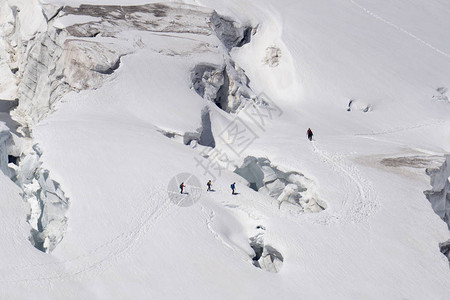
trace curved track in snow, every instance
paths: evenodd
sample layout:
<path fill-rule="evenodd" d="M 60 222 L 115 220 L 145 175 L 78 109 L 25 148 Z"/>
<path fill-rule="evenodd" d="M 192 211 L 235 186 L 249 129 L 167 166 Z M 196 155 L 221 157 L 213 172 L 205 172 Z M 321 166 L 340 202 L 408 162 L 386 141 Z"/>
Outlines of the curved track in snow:
<path fill-rule="evenodd" d="M 142 209 L 136 208 L 136 214 L 132 220 L 136 220 L 125 230 L 119 233 L 113 238 L 87 251 L 83 254 L 56 262 L 31 265 L 20 266 L 9 269 L 7 278 L 0 278 L 0 282 L 17 283 L 30 283 L 49 282 L 71 278 L 77 278 L 89 276 L 98 273 L 112 265 L 120 257 L 127 256 L 147 232 L 153 229 L 155 225 L 177 206 L 167 199 L 166 191 L 157 191 L 144 198 Z M 34 268 L 42 269 L 47 266 L 53 266 L 49 271 L 53 272 L 43 276 L 35 277 Z M 150 202 L 159 202 L 157 207 L 148 208 Z"/>
<path fill-rule="evenodd" d="M 325 210 L 326 214 L 322 214 L 316 221 L 320 223 L 326 224 L 338 222 L 351 223 L 358 223 L 365 220 L 377 210 L 377 195 L 370 181 L 369 181 L 362 176 L 353 163 L 346 161 L 340 156 L 335 154 L 330 154 L 316 146 L 316 142 L 312 141 L 313 152 L 317 154 L 323 162 L 327 164 L 332 170 L 343 176 L 341 177 L 345 180 L 345 184 L 342 188 L 344 189 L 345 195 L 340 207 L 332 208 Z"/>

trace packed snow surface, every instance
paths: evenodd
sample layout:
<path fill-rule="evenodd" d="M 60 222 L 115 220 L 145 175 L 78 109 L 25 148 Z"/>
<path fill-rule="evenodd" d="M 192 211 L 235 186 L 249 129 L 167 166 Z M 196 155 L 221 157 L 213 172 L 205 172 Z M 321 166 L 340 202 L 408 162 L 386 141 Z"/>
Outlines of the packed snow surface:
<path fill-rule="evenodd" d="M 293 1 L 209 0 L 166 1 L 118 0 L 4 0 L 0 2 L 0 192 L 2 247 L 0 251 L 0 299 L 394 299 L 450 299 L 450 271 L 448 257 L 448 155 L 450 151 L 450 107 L 447 91 L 450 87 L 450 4 L 444 1 L 302 0 Z M 308 127 L 315 133 L 312 142 L 305 137 Z M 180 179 L 185 181 L 185 191 L 179 194 Z M 212 180 L 212 191 L 206 191 L 208 180 Z M 236 183 L 235 195 L 229 185 Z M 189 199 L 184 204 L 173 199 Z"/>

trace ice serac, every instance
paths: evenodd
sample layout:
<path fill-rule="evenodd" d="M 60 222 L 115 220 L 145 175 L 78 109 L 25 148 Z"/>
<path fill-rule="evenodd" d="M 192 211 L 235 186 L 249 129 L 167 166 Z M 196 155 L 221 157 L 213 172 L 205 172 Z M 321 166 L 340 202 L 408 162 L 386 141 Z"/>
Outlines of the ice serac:
<path fill-rule="evenodd" d="M 178 38 L 184 35 L 194 44 L 193 48 L 185 47 L 181 49 L 159 49 L 157 43 L 148 47 L 163 55 L 185 55 L 185 51 L 209 51 L 225 55 L 223 65 L 213 67 L 217 70 L 217 86 L 205 83 L 206 95 L 217 95 L 217 101 L 228 111 L 235 111 L 242 102 L 242 97 L 251 98 L 252 93 L 248 86 L 248 79 L 243 71 L 230 59 L 229 50 L 248 43 L 253 29 L 221 16 L 211 9 L 179 3 L 151 4 L 132 6 L 104 5 L 57 6 L 49 4 L 38 4 L 37 0 L 23 0 L 24 6 L 19 8 L 7 1 L 0 2 L 0 56 L 5 59 L 0 60 L 0 100 L 18 101 L 17 107 L 7 114 L 20 124 L 18 131 L 27 141 L 17 155 L 21 159 L 15 170 L 14 180 L 22 188 L 24 199 L 30 204 L 31 210 L 28 220 L 32 228 L 31 241 L 37 249 L 47 252 L 51 252 L 62 239 L 67 225 L 66 213 L 69 203 L 59 184 L 50 177 L 50 170 L 41 167 L 41 151 L 37 146 L 33 147 L 33 127 L 54 111 L 57 103 L 66 93 L 99 88 L 107 81 L 116 78 L 124 57 L 133 53 L 146 46 L 139 36 L 130 32 L 169 38 Z M 185 143 L 196 142 L 201 145 L 215 148 L 215 142 L 211 127 L 210 111 L 206 107 L 201 114 L 201 126 L 197 132 L 189 132 L 184 135 Z M 34 20 L 27 22 L 26 18 L 32 15 Z"/>
<path fill-rule="evenodd" d="M 201 116 L 201 126 L 194 132 L 185 132 L 183 136 L 183 143 L 186 145 L 190 145 L 194 141 L 198 144 L 204 146 L 214 148 L 215 146 L 215 140 L 212 132 L 211 123 L 210 110 L 207 106 L 202 109 Z M 167 132 L 166 135 L 167 137 Z M 170 132 L 169 135 L 170 137 Z"/>
<path fill-rule="evenodd" d="M 438 168 L 433 168 L 425 170 L 430 177 L 430 183 L 433 188 L 424 192 L 427 198 L 430 202 L 435 213 L 446 223 L 450 230 L 450 155 L 447 155 L 443 164 Z"/>
<path fill-rule="evenodd" d="M 227 51 L 234 47 L 239 47 L 249 42 L 252 31 L 251 27 L 241 25 L 217 14 L 214 10 L 178 3 L 162 4 L 154 3 L 137 6 L 97 5 L 82 5 L 78 7 L 44 5 L 39 17 L 46 21 L 46 29 L 39 28 L 32 37 L 22 41 L 16 34 L 20 22 L 13 9 L 2 3 L 2 13 L 7 21 L 4 25 L 7 36 L 3 46 L 0 43 L 0 51 L 7 53 L 12 52 L 15 56 L 6 60 L 10 66 L 0 65 L 0 74 L 5 74 L 10 77 L 5 87 L 0 86 L 0 96 L 2 92 L 9 98 L 20 98 L 19 104 L 12 117 L 23 125 L 23 132 L 28 135 L 33 126 L 54 110 L 55 105 L 67 92 L 97 88 L 120 67 L 122 57 L 135 52 L 143 43 L 124 33 L 128 31 L 143 31 L 150 33 L 193 34 L 203 36 L 215 36 Z M 223 105 L 225 110 L 235 110 L 240 103 L 240 96 L 250 97 L 249 89 L 245 87 L 246 83 L 245 75 L 229 58 L 217 71 L 225 77 L 219 87 L 222 96 L 217 99 Z"/>
<path fill-rule="evenodd" d="M 17 63 L 14 56 L 13 49 L 16 44 L 17 35 L 16 34 L 15 22 L 13 10 L 7 5 L 7 2 L 2 1 L 0 4 L 0 73 L 0 99 L 5 100 L 12 100 L 17 98 L 17 89 L 15 73 L 18 69 Z"/>
<path fill-rule="evenodd" d="M 191 73 L 191 80 L 194 90 L 202 97 L 206 100 L 214 102 L 221 109 L 229 113 L 234 113 L 244 106 L 247 101 L 253 103 L 258 101 L 258 97 L 249 86 L 250 80 L 246 75 L 244 70 L 237 65 L 231 58 L 227 57 L 224 60 L 223 65 L 218 66 L 214 65 L 202 64 L 196 66 Z"/>
<path fill-rule="evenodd" d="M 38 34 L 32 39 L 23 45 L 24 49 L 21 65 L 18 70 L 17 75 L 19 83 L 18 88 L 19 105 L 12 113 L 13 118 L 22 124 L 24 134 L 29 135 L 32 126 L 53 111 L 57 101 L 69 91 L 77 91 L 99 87 L 112 72 L 110 72 L 120 61 L 120 57 L 126 54 L 126 50 L 112 43 L 104 44 L 89 40 L 75 39 L 70 35 L 70 31 L 53 25 L 59 18 L 54 18 L 49 22 L 47 31 Z"/>
<path fill-rule="evenodd" d="M 10 132 L 8 128 L 4 123 L 0 122 L 0 171 L 2 171 L 5 175 L 9 176 L 8 163 L 7 140 L 8 140 L 10 136 Z"/>
<path fill-rule="evenodd" d="M 193 11 L 189 5 L 177 4 L 168 5 L 158 4 L 149 4 L 138 6 L 109 6 L 89 5 L 57 7 L 45 5 L 40 17 L 47 21 L 46 29 L 37 32 L 27 40 L 21 41 L 14 30 L 18 25 L 13 26 L 8 35 L 4 52 L 11 52 L 15 55 L 7 60 L 10 64 L 9 69 L 14 73 L 7 82 L 12 86 L 18 86 L 17 90 L 6 87 L 0 90 L 9 93 L 7 98 L 19 98 L 19 104 L 12 114 L 15 120 L 22 124 L 22 131 L 29 136 L 32 126 L 53 111 L 56 103 L 68 92 L 99 88 L 120 66 L 122 57 L 139 49 L 141 45 L 123 32 L 134 30 L 159 33 L 189 33 L 203 35 L 209 35 L 214 32 L 209 23 L 213 10 L 199 8 Z M 177 15 L 186 17 L 178 18 L 177 25 L 170 22 Z M 17 17 L 14 23 L 19 22 Z M 6 15 L 11 19 L 11 14 Z M 5 68 L 0 66 L 0 71 Z"/>
<path fill-rule="evenodd" d="M 230 50 L 234 47 L 240 47 L 250 42 L 251 36 L 254 30 L 249 26 L 242 25 L 230 19 L 220 15 L 214 12 L 210 20 L 213 28 L 216 34 L 226 48 Z"/>
<path fill-rule="evenodd" d="M 67 218 L 65 215 L 69 206 L 69 200 L 65 195 L 61 188 L 60 184 L 50 178 L 50 172 L 41 166 L 40 157 L 42 153 L 38 145 L 33 145 L 33 151 L 22 158 L 17 169 L 16 184 L 22 188 L 24 200 L 30 204 L 30 211 L 27 220 L 31 227 L 31 232 L 30 241 L 36 248 L 44 252 L 49 252 L 53 251 L 63 238 L 67 227 Z"/>
<path fill-rule="evenodd" d="M 20 80 L 19 71 L 23 66 L 26 56 L 25 52 L 31 41 L 37 33 L 45 29 L 45 20 L 40 7 L 35 0 L 25 0 L 23 1 L 1 1 L 0 4 L 0 88 L 0 99 L 7 100 L 13 100 L 18 98 L 18 92 L 17 85 Z"/>
<path fill-rule="evenodd" d="M 283 265 L 284 259 L 281 253 L 276 250 L 275 248 L 269 245 L 265 245 L 264 242 L 263 234 L 258 234 L 250 239 L 250 247 L 254 250 L 255 254 L 252 258 L 254 266 L 271 273 L 278 273 Z"/>
<path fill-rule="evenodd" d="M 202 125 L 201 130 L 201 134 L 199 138 L 199 144 L 202 145 L 214 148 L 215 146 L 215 140 L 212 131 L 211 126 L 211 122 L 210 111 L 208 107 L 206 107 L 202 110 L 201 117 L 201 123 Z"/>
<path fill-rule="evenodd" d="M 250 42 L 251 37 L 256 31 L 250 26 L 245 26 L 225 17 L 219 15 L 213 11 L 210 22 L 214 32 L 222 44 L 225 51 L 222 65 L 200 64 L 193 68 L 191 75 L 192 86 L 197 93 L 206 100 L 214 102 L 221 109 L 229 113 L 234 113 L 244 106 L 247 101 L 254 102 L 258 101 L 257 96 L 252 90 L 249 85 L 250 81 L 245 72 L 231 57 L 230 52 L 234 47 L 241 47 Z"/>
<path fill-rule="evenodd" d="M 298 205 L 306 212 L 319 212 L 325 209 L 326 205 L 318 198 L 314 190 L 315 186 L 313 182 L 302 174 L 294 171 L 290 171 L 284 172 L 272 164 L 268 158 L 257 158 L 252 156 L 248 156 L 244 160 L 243 164 L 233 172 L 236 173 L 248 181 L 251 189 L 266 194 L 278 200 L 280 206 L 287 203 Z"/>
<path fill-rule="evenodd" d="M 450 240 L 447 241 L 439 244 L 441 253 L 445 255 L 449 261 L 450 264 Z"/>

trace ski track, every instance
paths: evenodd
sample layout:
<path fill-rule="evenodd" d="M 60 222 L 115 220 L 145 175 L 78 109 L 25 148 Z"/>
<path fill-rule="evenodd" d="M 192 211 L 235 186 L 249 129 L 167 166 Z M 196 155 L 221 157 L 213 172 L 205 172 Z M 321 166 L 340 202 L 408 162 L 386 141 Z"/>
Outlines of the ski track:
<path fill-rule="evenodd" d="M 323 162 L 327 164 L 335 171 L 341 174 L 346 181 L 344 188 L 345 190 L 345 195 L 340 208 L 334 210 L 330 213 L 329 209 L 325 209 L 326 214 L 318 214 L 321 216 L 313 222 L 326 225 L 327 224 L 338 222 L 349 223 L 359 223 L 368 219 L 378 208 L 376 193 L 371 183 L 362 177 L 356 168 L 353 163 L 344 163 L 343 157 L 335 154 L 329 154 L 318 148 L 314 140 L 312 143 L 313 150 L 320 158 Z"/>
<path fill-rule="evenodd" d="M 384 23 L 389 26 L 390 26 L 403 33 L 429 48 L 449 59 L 450 59 L 450 54 L 447 53 L 434 46 L 427 42 L 410 32 L 401 27 L 382 17 L 371 11 L 365 7 L 353 0 L 350 0 L 351 4 L 352 4 L 357 7 L 364 12 L 374 18 Z"/>
<path fill-rule="evenodd" d="M 153 202 L 157 200 L 156 198 L 162 199 L 160 205 L 156 209 L 146 208 L 139 218 L 135 218 L 138 220 L 137 225 L 128 230 L 117 235 L 112 239 L 79 256 L 63 261 L 44 264 L 39 264 L 10 268 L 5 268 L 2 270 L 8 270 L 8 279 L 0 279 L 0 282 L 17 283 L 47 282 L 50 284 L 51 281 L 68 279 L 77 277 L 79 279 L 81 275 L 96 274 L 104 270 L 118 259 L 130 254 L 133 249 L 146 233 L 155 226 L 157 222 L 172 212 L 172 208 L 180 208 L 167 199 L 166 191 L 159 191 L 145 198 L 144 205 L 148 206 L 149 201 Z M 61 266 L 62 273 L 55 271 L 47 276 L 34 277 L 33 269 L 46 266 Z M 28 273 L 29 277 L 23 275 Z M 84 260 L 87 262 L 79 263 Z M 10 272 L 12 271 L 20 271 L 18 272 Z M 74 262 L 74 267 L 71 266 Z M 142 211 L 138 209 L 135 211 Z"/>

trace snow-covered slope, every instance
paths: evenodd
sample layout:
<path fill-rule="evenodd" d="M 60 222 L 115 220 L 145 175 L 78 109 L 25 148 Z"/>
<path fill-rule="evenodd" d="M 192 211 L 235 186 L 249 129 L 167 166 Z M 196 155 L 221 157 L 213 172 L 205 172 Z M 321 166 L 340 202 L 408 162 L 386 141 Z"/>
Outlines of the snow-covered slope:
<path fill-rule="evenodd" d="M 8 0 L 0 5 L 2 41 L 0 45 L 0 99 L 11 103 L 18 97 L 18 106 L 9 114 L 12 105 L 0 105 L 0 116 L 10 129 L 0 127 L 0 196 L 4 245 L 0 251 L 0 299 L 38 298 L 103 299 L 141 298 L 170 299 L 331 299 L 445 299 L 450 297 L 450 271 L 447 258 L 441 253 L 438 245 L 450 239 L 441 204 L 447 200 L 432 196 L 448 181 L 443 156 L 450 151 L 450 104 L 447 97 L 450 74 L 449 4 L 441 1 L 311 1 L 220 1 L 212 0 L 154 3 L 126 0 L 66 0 L 56 1 Z M 425 169 L 441 169 L 430 181 Z M 184 180 L 187 194 L 179 195 L 177 187 Z M 305 138 L 309 126 L 315 134 L 312 143 Z M 206 192 L 206 181 L 212 179 L 214 192 Z M 232 195 L 229 184 L 236 182 L 237 194 Z M 7 158 L 18 161 L 4 166 Z"/>

